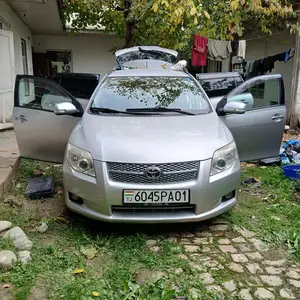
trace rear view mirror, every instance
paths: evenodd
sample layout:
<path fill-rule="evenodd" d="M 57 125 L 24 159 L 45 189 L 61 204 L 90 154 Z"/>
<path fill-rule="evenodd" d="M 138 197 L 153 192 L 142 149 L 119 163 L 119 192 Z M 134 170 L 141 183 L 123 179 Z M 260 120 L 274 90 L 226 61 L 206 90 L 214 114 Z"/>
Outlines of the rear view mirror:
<path fill-rule="evenodd" d="M 229 102 L 223 107 L 222 112 L 226 114 L 244 114 L 246 111 L 246 107 L 247 105 L 245 103 L 233 101 L 234 102 Z"/>
<path fill-rule="evenodd" d="M 78 112 L 77 108 L 71 103 L 69 102 L 64 102 L 60 103 L 56 103 L 54 107 L 54 113 L 57 115 L 70 115 Z"/>

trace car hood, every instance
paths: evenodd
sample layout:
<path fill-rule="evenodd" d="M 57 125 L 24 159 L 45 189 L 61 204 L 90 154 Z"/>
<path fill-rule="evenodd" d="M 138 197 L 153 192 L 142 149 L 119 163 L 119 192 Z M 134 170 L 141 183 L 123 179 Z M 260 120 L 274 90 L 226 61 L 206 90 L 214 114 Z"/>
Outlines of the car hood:
<path fill-rule="evenodd" d="M 212 113 L 198 116 L 174 115 L 170 116 L 164 115 L 140 116 L 109 116 L 93 115 L 85 113 L 81 121 L 76 127 L 70 137 L 70 143 L 86 150 L 90 152 L 95 160 L 121 162 L 148 163 L 178 162 L 183 161 L 203 160 L 211 158 L 215 150 L 229 143 L 232 139 L 230 132 L 220 120 L 216 113 Z"/>

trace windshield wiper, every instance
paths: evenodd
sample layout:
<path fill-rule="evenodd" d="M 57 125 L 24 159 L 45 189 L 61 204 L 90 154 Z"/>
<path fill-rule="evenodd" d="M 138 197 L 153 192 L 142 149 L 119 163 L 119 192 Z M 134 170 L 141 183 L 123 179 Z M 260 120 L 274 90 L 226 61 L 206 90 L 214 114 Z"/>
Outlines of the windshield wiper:
<path fill-rule="evenodd" d="M 123 111 L 107 108 L 103 108 L 91 107 L 90 110 L 93 113 L 99 113 L 116 114 L 130 114 L 141 115 L 144 113 L 135 112 Z"/>
<path fill-rule="evenodd" d="M 150 107 L 138 108 L 134 108 L 126 109 L 127 112 L 174 112 L 183 114 L 188 115 L 195 115 L 194 113 L 182 110 L 179 108 L 170 108 L 158 106 L 154 107 Z"/>

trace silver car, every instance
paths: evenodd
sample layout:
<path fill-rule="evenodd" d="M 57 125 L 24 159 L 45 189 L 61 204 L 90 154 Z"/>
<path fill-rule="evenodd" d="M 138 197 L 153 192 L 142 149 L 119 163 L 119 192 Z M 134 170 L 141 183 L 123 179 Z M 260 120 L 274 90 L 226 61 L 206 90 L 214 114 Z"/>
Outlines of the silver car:
<path fill-rule="evenodd" d="M 282 75 L 267 75 L 254 78 L 243 83 L 233 90 L 214 107 L 199 83 L 187 72 L 174 68 L 177 52 L 157 47 L 136 47 L 117 51 L 118 70 L 113 71 L 103 78 L 90 99 L 84 106 L 70 94 L 50 80 L 25 75 L 17 76 L 15 88 L 15 103 L 13 113 L 13 121 L 21 156 L 34 159 L 62 163 L 66 204 L 73 211 L 91 218 L 111 222 L 150 223 L 195 222 L 218 216 L 231 208 L 237 203 L 237 193 L 240 183 L 240 161 L 277 157 L 284 129 L 286 113 Z M 243 102 L 244 93 L 251 93 L 254 100 L 253 107 L 248 110 Z"/>

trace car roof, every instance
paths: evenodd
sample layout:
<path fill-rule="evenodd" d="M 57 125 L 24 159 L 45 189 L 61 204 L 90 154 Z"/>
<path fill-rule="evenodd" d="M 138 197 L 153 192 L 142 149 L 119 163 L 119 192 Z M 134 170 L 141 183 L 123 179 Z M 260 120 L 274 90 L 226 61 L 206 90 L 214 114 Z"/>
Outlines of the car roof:
<path fill-rule="evenodd" d="M 131 77 L 181 77 L 190 77 L 190 75 L 189 74 L 182 71 L 177 71 L 168 69 L 164 70 L 160 69 L 128 69 L 126 70 L 121 70 L 113 71 L 107 76 L 110 77 Z"/>
<path fill-rule="evenodd" d="M 218 78 L 235 77 L 241 77 L 239 73 L 237 72 L 216 72 L 214 73 L 200 73 L 196 74 L 196 77 L 199 78 L 203 79 Z"/>

